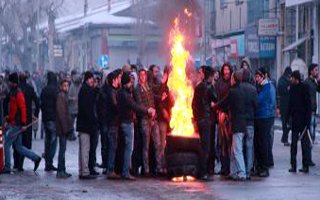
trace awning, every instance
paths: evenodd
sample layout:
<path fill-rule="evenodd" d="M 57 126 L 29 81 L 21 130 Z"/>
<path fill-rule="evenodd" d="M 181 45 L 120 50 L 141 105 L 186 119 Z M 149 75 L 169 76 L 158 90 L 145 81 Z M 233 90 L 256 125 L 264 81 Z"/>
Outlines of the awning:
<path fill-rule="evenodd" d="M 294 49 L 300 45 L 304 42 L 306 42 L 304 41 L 308 38 L 307 37 L 303 37 L 305 38 L 302 38 L 289 45 L 282 50 L 284 52 L 289 51 Z"/>

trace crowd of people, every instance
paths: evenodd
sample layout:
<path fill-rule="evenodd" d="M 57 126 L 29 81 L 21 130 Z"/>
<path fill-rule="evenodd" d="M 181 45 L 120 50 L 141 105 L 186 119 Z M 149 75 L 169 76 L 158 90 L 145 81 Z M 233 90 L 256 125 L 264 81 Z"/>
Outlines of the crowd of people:
<path fill-rule="evenodd" d="M 13 147 L 14 169 L 22 172 L 25 156 L 34 162 L 34 171 L 37 170 L 43 157 L 45 161 L 45 171 L 57 171 L 56 178 L 67 178 L 72 176 L 67 172 L 65 154 L 67 150 L 67 141 L 79 140 L 79 179 L 95 179 L 101 173 L 110 179 L 136 180 L 135 176 L 162 176 L 167 174 L 165 154 L 166 137 L 171 131 L 170 125 L 171 109 L 175 102 L 166 83 L 171 72 L 170 67 L 161 68 L 152 64 L 148 69 L 126 64 L 122 69 L 117 69 L 111 72 L 95 72 L 87 71 L 81 74 L 73 70 L 71 74 L 47 72 L 45 82 L 41 75 L 19 72 L 7 73 L 0 81 L 0 97 L 4 122 L 2 127 L 5 134 L 5 168 L 3 173 L 11 174 L 11 147 Z M 301 140 L 302 150 L 302 167 L 299 172 L 309 173 L 309 166 L 314 166 L 311 155 L 312 147 L 315 137 L 317 104 L 316 93 L 320 91 L 318 83 L 318 65 L 310 64 L 308 77 L 304 81 L 300 72 L 287 67 L 277 86 L 271 79 L 268 68 L 262 67 L 253 72 L 249 58 L 244 58 L 237 70 L 225 62 L 220 70 L 207 66 L 202 66 L 198 69 L 194 89 L 194 95 L 192 103 L 193 120 L 200 139 L 198 179 L 211 182 L 213 174 L 219 174 L 233 180 L 241 181 L 250 180 L 251 176 L 268 177 L 270 168 L 274 166 L 273 151 L 274 123 L 278 107 L 280 111 L 283 133 L 281 141 L 285 146 L 291 146 L 291 167 L 288 172 L 297 172 L 296 156 L 298 140 Z M 38 132 L 44 132 L 44 153 L 40 156 L 32 151 L 32 137 Z M 100 139 L 102 164 L 97 163 L 97 148 Z M 54 167 L 54 159 L 59 141 L 58 166 Z M 218 162 L 222 163 L 219 171 L 214 171 Z M 290 129 L 292 133 L 291 145 L 288 141 Z M 40 110 L 42 118 L 38 123 Z M 97 167 L 103 168 L 100 173 Z"/>

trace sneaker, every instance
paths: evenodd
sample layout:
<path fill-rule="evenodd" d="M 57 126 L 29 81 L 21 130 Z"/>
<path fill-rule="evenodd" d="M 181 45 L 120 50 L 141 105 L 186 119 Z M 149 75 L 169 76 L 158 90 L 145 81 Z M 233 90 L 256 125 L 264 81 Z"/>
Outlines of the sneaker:
<path fill-rule="evenodd" d="M 129 175 L 121 177 L 125 180 L 130 181 L 136 181 L 136 178 L 129 174 Z"/>
<path fill-rule="evenodd" d="M 308 165 L 312 167 L 316 165 L 312 160 Z"/>
<path fill-rule="evenodd" d="M 308 167 L 304 167 L 301 169 L 299 169 L 299 172 L 305 173 L 309 173 L 309 168 Z"/>
<path fill-rule="evenodd" d="M 114 172 L 111 173 L 110 173 L 107 175 L 107 179 L 114 180 L 120 179 L 121 177 Z"/>
<path fill-rule="evenodd" d="M 214 179 L 210 176 L 206 174 L 206 175 L 201 176 L 199 179 L 200 180 L 206 182 L 214 181 L 212 180 Z"/>
<path fill-rule="evenodd" d="M 56 176 L 56 178 L 63 179 L 65 179 L 71 177 L 72 175 L 66 172 L 58 172 Z"/>
<path fill-rule="evenodd" d="M 34 162 L 34 172 L 37 170 L 41 161 L 41 157 L 40 157 L 35 161 Z"/>
<path fill-rule="evenodd" d="M 258 174 L 259 177 L 268 177 L 269 176 L 269 172 L 266 170 L 262 170 L 264 171 L 260 171 Z"/>

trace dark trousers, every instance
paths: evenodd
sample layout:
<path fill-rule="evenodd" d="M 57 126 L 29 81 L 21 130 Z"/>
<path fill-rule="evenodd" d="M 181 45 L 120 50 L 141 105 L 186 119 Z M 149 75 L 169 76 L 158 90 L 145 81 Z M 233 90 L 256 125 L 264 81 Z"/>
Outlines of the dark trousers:
<path fill-rule="evenodd" d="M 270 138 L 271 132 L 271 128 L 274 122 L 274 118 L 269 118 L 265 119 L 256 119 L 255 126 L 255 132 L 254 143 L 255 151 L 256 167 L 258 171 L 260 170 L 262 171 L 267 170 L 267 172 L 269 167 L 270 155 L 269 154 L 272 149 L 270 151 L 271 145 L 271 136 Z"/>
<path fill-rule="evenodd" d="M 311 152 L 310 145 L 311 145 L 309 137 L 307 132 L 303 133 L 302 133 L 306 127 L 301 124 L 304 120 L 300 117 L 304 115 L 301 115 L 297 114 L 295 118 L 294 116 L 292 119 L 292 133 L 291 152 L 291 163 L 292 167 L 296 168 L 296 159 L 298 142 L 300 134 L 304 134 L 303 135 L 301 139 L 302 157 L 302 163 L 304 167 L 308 167 L 309 163 L 311 159 Z"/>
<path fill-rule="evenodd" d="M 89 169 L 90 171 L 94 171 L 94 169 L 97 163 L 96 162 L 96 151 L 98 143 L 99 135 L 98 136 L 98 131 L 96 131 L 90 134 L 90 142 L 89 159 Z"/>
<path fill-rule="evenodd" d="M 132 170 L 134 175 L 138 175 L 139 174 L 139 170 L 140 166 L 142 168 L 143 163 L 142 154 L 142 135 L 140 131 L 138 131 L 138 127 L 137 123 L 134 123 L 134 147 L 132 157 Z"/>
<path fill-rule="evenodd" d="M 102 166 L 102 167 L 106 169 L 107 168 L 108 158 L 108 129 L 107 125 L 100 125 L 100 130 L 101 150 Z"/>
<path fill-rule="evenodd" d="M 210 119 L 204 119 L 198 122 L 197 123 L 198 129 L 200 137 L 201 148 L 200 149 L 200 160 L 199 175 L 202 176 L 208 174 L 208 163 L 210 151 L 211 132 L 211 124 Z"/>
<path fill-rule="evenodd" d="M 289 122 L 289 120 L 287 116 L 287 113 L 283 111 L 281 111 L 281 115 L 282 129 L 283 134 L 282 135 L 281 142 L 283 143 L 287 143 L 288 141 L 288 136 L 290 129 L 288 126 Z"/>
<path fill-rule="evenodd" d="M 210 146 L 209 152 L 208 169 L 209 173 L 214 173 L 215 166 L 216 152 L 216 144 L 215 139 L 216 133 L 215 135 L 216 127 L 216 122 L 214 119 L 211 123 L 211 128 L 210 141 L 209 148 Z"/>
<path fill-rule="evenodd" d="M 64 172 L 66 171 L 65 162 L 65 155 L 67 143 L 67 136 L 63 135 L 59 136 L 59 146 L 58 163 L 58 172 Z"/>
<path fill-rule="evenodd" d="M 22 132 L 22 145 L 28 149 L 31 149 L 32 147 L 32 128 L 28 128 L 23 134 Z M 17 150 L 13 144 L 13 147 L 14 167 L 18 169 L 23 169 L 24 159 L 25 157 L 19 154 Z"/>

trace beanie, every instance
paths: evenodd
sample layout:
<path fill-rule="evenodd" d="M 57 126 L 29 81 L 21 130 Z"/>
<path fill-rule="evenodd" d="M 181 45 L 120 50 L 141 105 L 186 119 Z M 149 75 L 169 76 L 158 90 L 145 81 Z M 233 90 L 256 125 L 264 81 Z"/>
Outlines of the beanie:
<path fill-rule="evenodd" d="M 10 80 L 8 81 L 16 84 L 18 84 L 19 80 L 18 75 L 15 71 L 14 73 L 10 74 L 8 79 Z"/>

